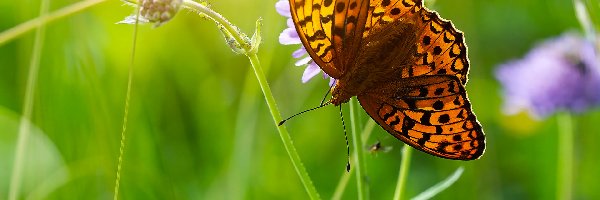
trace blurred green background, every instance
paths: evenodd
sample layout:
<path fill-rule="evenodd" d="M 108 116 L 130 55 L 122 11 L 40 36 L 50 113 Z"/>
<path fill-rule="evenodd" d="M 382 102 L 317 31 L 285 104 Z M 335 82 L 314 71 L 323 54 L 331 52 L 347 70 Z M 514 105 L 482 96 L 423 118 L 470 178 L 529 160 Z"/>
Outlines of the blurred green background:
<path fill-rule="evenodd" d="M 287 155 L 247 58 L 230 50 L 214 23 L 184 9 L 171 21 L 157 29 L 149 25 L 139 26 L 125 152 L 123 163 L 120 197 L 127 199 L 308 199 L 306 193 Z M 21 198 L 64 199 L 111 199 L 113 194 L 133 36 L 133 26 L 114 24 L 132 13 L 133 9 L 116 0 L 112 0 L 49 24 L 46 30 L 32 120 L 34 126 L 27 147 Z M 495 66 L 510 59 L 520 58 L 539 41 L 572 30 L 581 30 L 570 0 L 438 0 L 433 8 L 465 32 L 471 63 L 468 91 L 474 109 L 486 132 L 488 149 L 480 160 L 468 162 L 445 160 L 415 151 L 407 182 L 407 197 L 412 197 L 448 176 L 458 167 L 465 166 L 464 175 L 447 190 L 438 195 L 435 199 L 556 199 L 557 117 L 536 121 L 525 114 L 506 116 L 501 112 L 502 99 L 499 86 L 493 75 Z M 283 46 L 278 43 L 278 35 L 285 27 L 285 18 L 276 13 L 273 0 L 208 0 L 212 7 L 248 34 L 252 34 L 256 18 L 263 17 L 263 42 L 259 51 L 259 56 L 282 116 L 289 116 L 318 104 L 327 88 L 327 80 L 316 78 L 305 84 L 299 81 L 305 67 L 295 67 L 291 53 L 300 46 Z M 286 124 L 302 160 L 322 197 L 330 198 L 345 168 L 346 150 L 343 132 L 337 108 L 327 107 L 296 118 Z M 34 32 L 30 32 L 0 46 L 0 199 L 7 197 L 28 70 L 32 52 Z M 600 161 L 599 109 L 575 116 L 574 199 L 600 199 Z M 397 179 L 402 143 L 377 126 L 366 144 L 380 143 L 394 148 L 390 152 L 366 155 L 369 194 L 372 199 L 392 198 Z M 0 32 L 39 15 L 39 0 L 0 1 Z M 592 17 L 599 23 L 600 2 L 588 0 Z M 343 198 L 355 199 L 356 188 L 353 175 Z M 72 0 L 52 0 L 50 11 L 78 2 Z M 360 125 L 364 125 L 369 117 L 360 109 Z"/>

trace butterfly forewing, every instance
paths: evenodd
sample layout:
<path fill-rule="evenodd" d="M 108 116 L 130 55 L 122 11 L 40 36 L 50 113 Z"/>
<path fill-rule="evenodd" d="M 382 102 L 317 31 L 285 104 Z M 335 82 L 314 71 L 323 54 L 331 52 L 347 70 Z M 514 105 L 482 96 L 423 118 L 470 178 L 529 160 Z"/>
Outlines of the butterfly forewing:
<path fill-rule="evenodd" d="M 485 138 L 483 132 L 472 111 L 464 89 L 458 78 L 451 76 L 429 76 L 425 79 L 406 78 L 384 85 L 380 89 L 358 96 L 361 105 L 374 120 L 387 131 L 397 138 L 418 149 L 433 155 L 450 159 L 469 160 L 476 159 L 482 155 L 485 148 Z"/>
<path fill-rule="evenodd" d="M 338 0 L 334 2 L 335 6 L 333 20 L 334 18 L 333 35 L 333 45 L 339 60 L 338 64 L 339 64 L 338 68 L 343 72 L 348 65 L 348 63 L 352 63 L 361 44 L 361 36 L 364 29 L 367 18 L 369 1 L 367 0 Z"/>
<path fill-rule="evenodd" d="M 385 25 L 394 21 L 412 18 L 414 14 L 422 9 L 422 4 L 421 0 L 372 0 L 370 1 L 368 17 L 365 30 L 362 37 L 366 37 L 371 31 L 375 31 L 379 29 Z"/>
<path fill-rule="evenodd" d="M 361 40 L 361 36 L 365 28 L 365 24 L 367 20 L 368 12 L 369 0 L 321 0 L 317 1 L 307 0 L 290 0 L 291 12 L 296 28 L 304 46 L 315 62 L 331 77 L 338 78 L 343 74 L 348 63 L 352 63 L 356 53 L 360 50 Z"/>
<path fill-rule="evenodd" d="M 317 63 L 323 70 L 323 71 L 332 77 L 336 78 L 341 75 L 340 69 L 336 68 L 334 60 L 337 56 L 333 47 L 333 37 L 332 33 L 333 27 L 333 20 L 334 4 L 333 0 L 320 1 L 306 0 L 290 0 L 290 11 L 299 36 L 305 48 L 316 64 Z"/>
<path fill-rule="evenodd" d="M 429 11 L 425 8 L 420 10 L 420 16 L 417 21 L 423 31 L 421 31 L 417 41 L 417 50 L 415 67 L 414 68 L 415 76 L 424 74 L 429 75 L 452 75 L 456 76 L 460 79 L 462 84 L 466 84 L 469 62 L 467 56 L 467 49 L 464 40 L 463 33 L 457 30 L 450 21 L 442 19 L 436 12 Z"/>

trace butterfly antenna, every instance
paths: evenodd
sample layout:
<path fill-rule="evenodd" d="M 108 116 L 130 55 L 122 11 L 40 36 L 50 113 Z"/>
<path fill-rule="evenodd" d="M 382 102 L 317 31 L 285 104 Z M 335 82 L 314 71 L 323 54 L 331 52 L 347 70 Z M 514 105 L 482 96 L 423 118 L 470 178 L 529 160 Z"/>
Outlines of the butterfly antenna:
<path fill-rule="evenodd" d="M 330 94 L 331 90 L 335 84 L 332 84 L 327 91 L 322 100 L 320 103 L 320 105 L 323 105 L 325 103 L 325 99 L 326 100 L 328 95 Z"/>
<path fill-rule="evenodd" d="M 329 101 L 325 103 L 318 106 L 301 112 L 293 115 L 279 122 L 278 125 L 279 126 L 283 125 L 284 123 L 292 118 L 305 113 L 311 111 L 324 107 L 332 103 Z"/>
<path fill-rule="evenodd" d="M 350 151 L 348 138 L 346 130 L 345 122 L 344 121 L 342 109 L 341 105 L 339 106 L 340 110 L 340 115 L 343 127 L 345 139 L 346 140 L 347 154 L 347 164 L 346 169 L 348 173 L 350 170 L 350 158 L 349 153 Z"/>

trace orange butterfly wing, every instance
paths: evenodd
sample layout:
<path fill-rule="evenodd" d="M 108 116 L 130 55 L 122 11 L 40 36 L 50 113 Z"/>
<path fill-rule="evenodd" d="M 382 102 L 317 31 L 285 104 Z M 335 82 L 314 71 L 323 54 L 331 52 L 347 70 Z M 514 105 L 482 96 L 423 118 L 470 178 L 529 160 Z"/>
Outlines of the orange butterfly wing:
<path fill-rule="evenodd" d="M 302 43 L 309 54 L 325 73 L 334 78 L 340 78 L 346 70 L 347 63 L 351 63 L 361 44 L 361 37 L 356 37 L 361 35 L 365 27 L 368 11 L 369 0 L 322 0 L 317 1 L 307 0 L 290 0 L 290 9 L 295 26 Z"/>
<path fill-rule="evenodd" d="M 466 84 L 468 71 L 469 61 L 467 57 L 467 50 L 462 32 L 458 31 L 450 21 L 442 19 L 437 13 L 429 10 L 423 6 L 422 0 L 371 0 L 369 8 L 369 15 L 363 37 L 364 38 L 374 31 L 378 31 L 387 24 L 399 20 L 416 19 L 415 23 L 420 26 L 422 30 L 417 47 L 418 55 L 418 62 L 411 67 L 404 69 L 402 76 L 404 78 L 423 75 L 429 75 L 444 74 L 457 76 L 461 81 L 461 83 Z"/>
<path fill-rule="evenodd" d="M 466 84 L 467 80 L 469 61 L 467 57 L 467 48 L 464 42 L 464 38 L 463 33 L 457 30 L 450 21 L 442 19 L 436 12 L 430 11 L 423 7 L 419 12 L 418 24 L 420 24 L 423 30 L 418 38 L 417 49 L 417 62 L 412 68 L 408 68 L 414 74 L 406 74 L 402 77 L 407 77 L 423 75 L 434 75 L 438 74 L 449 75 L 453 75 L 457 77 L 463 85 Z"/>
<path fill-rule="evenodd" d="M 483 154 L 485 147 L 485 138 L 482 130 L 472 111 L 464 88 L 457 77 L 445 75 L 436 75 L 421 77 L 408 78 L 392 82 L 358 97 L 360 104 L 375 121 L 387 131 L 397 138 L 415 148 L 430 154 L 444 158 L 462 160 L 471 160 L 479 158 Z"/>
<path fill-rule="evenodd" d="M 383 26 L 391 22 L 402 19 L 407 19 L 413 17 L 411 16 L 422 9 L 422 4 L 420 0 L 417 1 L 413 0 L 372 0 L 370 2 L 367 22 L 365 26 L 365 30 L 363 34 L 363 38 L 367 36 L 372 31 L 378 30 Z"/>
<path fill-rule="evenodd" d="M 369 19 L 363 37 L 367 37 L 371 33 L 385 27 L 388 23 L 398 20 L 409 20 L 419 27 L 417 38 L 416 53 L 412 59 L 416 62 L 411 65 L 401 68 L 400 78 L 393 78 L 390 82 L 380 86 L 374 90 L 358 96 L 361 105 L 374 120 L 387 131 L 407 144 L 427 153 L 444 158 L 462 160 L 471 160 L 479 158 L 485 152 L 485 136 L 481 127 L 472 111 L 464 86 L 467 80 L 469 62 L 467 56 L 467 50 L 462 32 L 458 31 L 450 21 L 442 19 L 438 14 L 423 7 L 422 0 L 399 0 L 395 1 L 383 0 L 376 0 L 371 2 Z"/>
<path fill-rule="evenodd" d="M 392 23 L 404 22 L 414 24 L 418 29 L 416 37 L 416 52 L 412 58 L 412 64 L 398 68 L 398 77 L 382 77 L 385 82 L 357 96 L 361 105 L 373 119 L 388 132 L 404 142 L 424 152 L 447 159 L 470 160 L 479 158 L 485 150 L 485 136 L 471 109 L 464 86 L 467 81 L 469 62 L 462 32 L 458 31 L 448 20 L 444 20 L 436 13 L 425 8 L 421 0 L 370 0 L 366 6 L 366 1 L 358 0 L 290 0 L 292 15 L 303 44 L 315 62 L 327 73 L 336 79 L 342 77 L 348 69 L 359 50 L 363 49 L 363 39 L 381 31 Z"/>

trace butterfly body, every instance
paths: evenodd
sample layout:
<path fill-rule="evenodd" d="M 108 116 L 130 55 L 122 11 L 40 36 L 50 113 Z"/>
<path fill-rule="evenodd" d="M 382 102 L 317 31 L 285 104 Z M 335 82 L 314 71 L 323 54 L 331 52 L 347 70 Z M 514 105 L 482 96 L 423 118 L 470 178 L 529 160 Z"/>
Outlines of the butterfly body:
<path fill-rule="evenodd" d="M 485 137 L 482 129 L 471 109 L 465 89 L 469 63 L 462 33 L 455 28 L 449 21 L 441 19 L 438 14 L 425 8 L 421 0 L 290 0 L 290 6 L 296 29 L 306 50 L 323 71 L 337 80 L 332 90 L 331 103 L 337 106 L 349 101 L 355 95 L 364 109 L 381 127 L 400 140 L 419 150 L 442 158 L 462 160 L 471 160 L 479 158 L 485 150 Z"/>
<path fill-rule="evenodd" d="M 351 66 L 346 67 L 348 70 L 341 75 L 337 80 L 332 92 L 332 103 L 337 106 L 348 101 L 351 97 L 365 95 L 375 91 L 377 87 L 389 82 L 402 79 L 400 74 L 403 68 L 408 67 L 415 59 L 411 56 L 416 52 L 415 37 L 416 28 L 414 24 L 404 22 L 404 23 L 397 22 L 388 25 L 382 29 L 387 31 L 380 31 L 364 39 L 361 50 L 357 54 L 355 61 Z"/>

